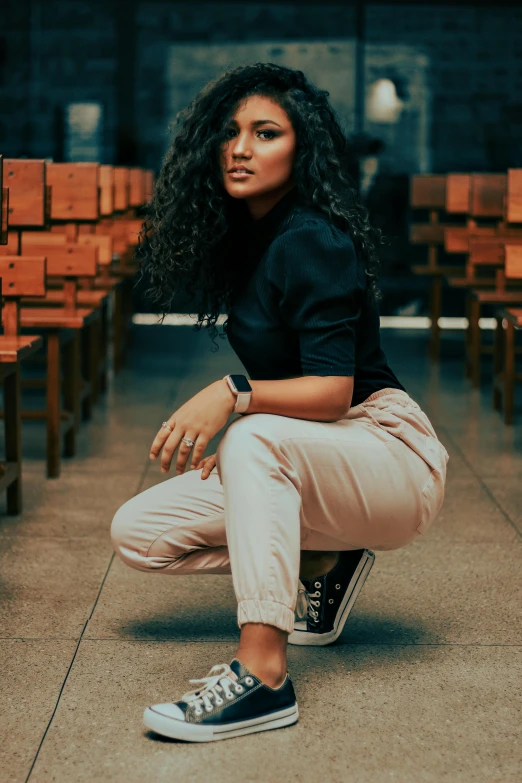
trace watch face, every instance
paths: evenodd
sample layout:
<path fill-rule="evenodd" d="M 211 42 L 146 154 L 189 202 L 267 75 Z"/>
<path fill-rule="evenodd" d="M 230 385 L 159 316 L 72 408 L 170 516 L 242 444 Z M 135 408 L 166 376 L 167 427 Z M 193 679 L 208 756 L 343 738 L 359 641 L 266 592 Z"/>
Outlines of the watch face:
<path fill-rule="evenodd" d="M 231 374 L 230 377 L 234 385 L 238 392 L 248 392 L 253 391 L 248 380 L 244 375 L 238 374 Z"/>

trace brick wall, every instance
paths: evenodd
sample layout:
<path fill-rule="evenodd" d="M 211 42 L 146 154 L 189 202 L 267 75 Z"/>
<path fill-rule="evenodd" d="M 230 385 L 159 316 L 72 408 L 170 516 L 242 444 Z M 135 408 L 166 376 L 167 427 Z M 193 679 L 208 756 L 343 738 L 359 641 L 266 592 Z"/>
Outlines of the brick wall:
<path fill-rule="evenodd" d="M 432 6 L 416 7 L 395 2 L 387 5 L 373 5 L 367 9 L 367 36 L 372 48 L 383 47 L 403 58 L 407 46 L 427 58 L 427 93 L 430 106 L 428 136 L 429 154 L 432 170 L 498 170 L 522 163 L 522 9 L 494 6 L 487 8 Z M 60 110 L 66 102 L 82 100 L 102 101 L 105 111 L 103 162 L 113 162 L 116 148 L 117 92 L 116 34 L 112 3 L 73 0 L 18 0 L 2 4 L 0 24 L 0 151 L 7 156 L 27 155 L 36 157 L 60 155 Z M 287 41 L 353 38 L 355 27 L 354 12 L 350 6 L 304 5 L 294 4 L 231 3 L 227 4 L 136 2 L 137 50 L 135 108 L 139 164 L 157 167 L 166 146 L 168 117 L 167 53 L 171 44 L 193 42 L 198 44 L 276 40 Z M 393 150 L 394 170 L 408 170 L 412 161 L 401 158 L 401 133 Z"/>

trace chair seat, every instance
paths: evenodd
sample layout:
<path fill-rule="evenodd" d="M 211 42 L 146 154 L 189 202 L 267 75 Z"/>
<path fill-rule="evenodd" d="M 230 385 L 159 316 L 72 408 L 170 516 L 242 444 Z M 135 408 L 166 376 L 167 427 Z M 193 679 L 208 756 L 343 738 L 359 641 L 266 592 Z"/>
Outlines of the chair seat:
<path fill-rule="evenodd" d="M 20 309 L 20 321 L 22 327 L 31 328 L 45 327 L 50 328 L 61 328 L 76 329 L 81 328 L 99 316 L 100 311 L 86 308 L 79 308 L 73 311 L 67 311 L 58 307 L 39 308 L 33 307 L 28 307 Z"/>
<path fill-rule="evenodd" d="M 43 344 L 43 338 L 40 336 L 0 336 L 0 364 L 11 363 L 15 363 L 20 361 L 31 354 L 37 351 Z"/>
<path fill-rule="evenodd" d="M 481 303 L 502 304 L 522 304 L 522 289 L 510 291 L 472 291 L 470 295 Z"/>

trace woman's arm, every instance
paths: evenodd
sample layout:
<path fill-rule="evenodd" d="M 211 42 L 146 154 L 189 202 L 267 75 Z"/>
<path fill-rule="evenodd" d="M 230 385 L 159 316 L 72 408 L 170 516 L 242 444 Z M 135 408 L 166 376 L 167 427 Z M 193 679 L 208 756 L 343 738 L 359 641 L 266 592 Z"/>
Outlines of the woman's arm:
<path fill-rule="evenodd" d="M 289 417 L 320 421 L 337 421 L 347 413 L 350 407 L 353 391 L 353 376 L 306 376 L 279 380 L 251 380 L 252 393 L 249 408 L 243 415 L 254 413 L 270 413 Z M 222 380 L 232 397 L 233 395 L 228 386 L 227 381 Z"/>

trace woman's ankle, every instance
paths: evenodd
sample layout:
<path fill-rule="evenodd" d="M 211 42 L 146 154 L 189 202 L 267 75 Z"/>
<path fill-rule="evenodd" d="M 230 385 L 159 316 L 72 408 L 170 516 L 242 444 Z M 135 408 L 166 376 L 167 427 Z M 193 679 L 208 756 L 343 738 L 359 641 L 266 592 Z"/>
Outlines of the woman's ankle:
<path fill-rule="evenodd" d="M 287 668 L 286 653 L 288 634 L 276 627 L 258 623 L 248 623 L 242 626 L 240 641 L 236 657 L 247 669 L 265 684 L 272 688 L 277 688 L 282 684 L 286 676 Z"/>

